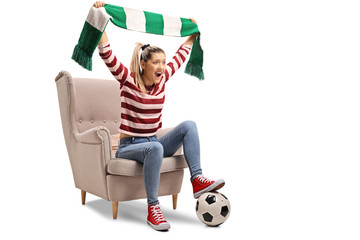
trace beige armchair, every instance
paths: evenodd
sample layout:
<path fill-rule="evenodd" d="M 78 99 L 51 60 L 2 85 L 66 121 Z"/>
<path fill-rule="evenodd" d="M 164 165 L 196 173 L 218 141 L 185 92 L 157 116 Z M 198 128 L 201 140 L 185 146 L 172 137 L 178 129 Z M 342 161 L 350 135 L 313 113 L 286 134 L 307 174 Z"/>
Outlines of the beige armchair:
<path fill-rule="evenodd" d="M 117 219 L 118 202 L 146 198 L 142 172 L 142 164 L 132 160 L 114 158 L 119 138 L 120 110 L 119 83 L 115 80 L 109 80 L 78 78 L 73 78 L 67 71 L 61 71 L 55 79 L 56 83 L 64 136 L 76 188 L 81 189 L 82 204 L 85 204 L 86 192 L 90 193 L 112 202 L 113 218 Z M 184 171 L 187 165 L 180 149 L 173 157 L 163 158 L 159 188 L 159 196 L 172 195 L 173 199 L 173 208 L 176 209 L 177 201 L 177 196 L 181 189 Z M 159 138 L 171 129 L 163 129 L 158 132 Z"/>

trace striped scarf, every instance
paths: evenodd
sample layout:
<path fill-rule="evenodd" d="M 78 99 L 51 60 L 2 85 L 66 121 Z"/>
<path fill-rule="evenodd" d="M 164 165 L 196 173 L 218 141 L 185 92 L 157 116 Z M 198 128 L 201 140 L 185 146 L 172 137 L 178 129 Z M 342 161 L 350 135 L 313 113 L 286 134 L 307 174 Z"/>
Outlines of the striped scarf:
<path fill-rule="evenodd" d="M 189 60 L 185 69 L 185 73 L 189 74 L 198 78 L 201 80 L 204 79 L 204 74 L 202 69 L 203 63 L 203 51 L 200 45 L 200 33 L 196 24 L 189 19 L 177 17 L 172 17 L 150 12 L 126 8 L 108 4 L 103 7 L 99 8 L 92 7 L 88 15 L 80 36 L 78 43 L 75 47 L 73 52 L 72 59 L 88 70 L 92 71 L 92 56 L 105 29 L 109 20 L 114 24 L 119 27 L 130 30 L 167 36 L 173 36 L 182 37 L 191 35 L 195 33 L 199 33 L 193 44 Z"/>

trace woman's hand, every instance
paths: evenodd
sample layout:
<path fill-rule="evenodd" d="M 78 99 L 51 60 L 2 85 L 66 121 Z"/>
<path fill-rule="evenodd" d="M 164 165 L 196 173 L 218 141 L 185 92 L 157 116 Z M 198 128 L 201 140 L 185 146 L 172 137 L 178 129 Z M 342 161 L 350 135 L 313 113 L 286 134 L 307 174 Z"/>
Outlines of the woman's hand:
<path fill-rule="evenodd" d="M 191 21 L 192 22 L 196 24 L 197 24 L 196 20 L 192 18 L 189 18 Z"/>
<path fill-rule="evenodd" d="M 93 5 L 96 9 L 97 8 L 104 7 L 105 3 L 106 2 L 100 1 L 95 2 Z"/>
<path fill-rule="evenodd" d="M 196 38 L 196 36 L 199 34 L 197 33 L 190 35 L 185 42 L 184 45 L 188 45 L 192 46 L 193 43 Z M 192 18 L 189 18 L 191 21 L 192 22 L 196 24 L 197 24 L 196 20 Z"/>

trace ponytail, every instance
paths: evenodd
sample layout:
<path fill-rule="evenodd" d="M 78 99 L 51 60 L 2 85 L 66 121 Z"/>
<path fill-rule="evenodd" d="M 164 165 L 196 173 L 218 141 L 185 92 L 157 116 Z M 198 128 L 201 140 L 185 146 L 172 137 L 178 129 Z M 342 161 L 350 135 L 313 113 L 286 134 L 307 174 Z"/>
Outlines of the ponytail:
<path fill-rule="evenodd" d="M 146 90 L 144 82 L 142 78 L 142 72 L 140 66 L 140 57 L 141 51 L 140 53 L 141 47 L 144 45 L 141 43 L 137 42 L 134 49 L 130 64 L 130 70 L 134 75 L 135 81 L 138 85 L 139 89 L 140 87 L 141 92 L 146 93 Z"/>

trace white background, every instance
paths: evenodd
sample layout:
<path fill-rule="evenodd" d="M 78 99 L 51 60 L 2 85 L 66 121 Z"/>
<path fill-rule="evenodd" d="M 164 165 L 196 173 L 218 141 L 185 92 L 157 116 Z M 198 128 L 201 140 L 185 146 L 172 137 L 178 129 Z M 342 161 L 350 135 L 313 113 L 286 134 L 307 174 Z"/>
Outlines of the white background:
<path fill-rule="evenodd" d="M 217 228 L 206 227 L 197 219 L 188 171 L 185 177 L 176 212 L 171 209 L 171 197 L 160 197 L 164 213 L 173 228 L 167 233 L 156 232 L 146 225 L 146 200 L 120 203 L 118 220 L 112 220 L 111 203 L 89 194 L 85 207 L 80 204 L 80 190 L 75 188 L 63 136 L 54 78 L 60 70 L 67 70 L 75 77 L 114 79 L 95 51 L 92 73 L 83 69 L 70 58 L 76 44 L 92 1 L 40 1 L 8 1 L 1 4 L 1 38 L 2 54 L 0 91 L 2 141 L 1 146 L 1 196 L 0 213 L 2 222 L 1 239 L 35 238 L 40 239 L 119 239 L 125 236 L 134 239 L 181 239 L 193 237 L 205 239 L 225 238 L 250 239 L 360 239 L 360 162 L 360 115 L 359 111 L 360 95 L 360 18 L 358 1 L 308 0 L 196 1 L 192 0 L 172 1 L 165 0 L 153 1 L 112 1 L 107 3 L 171 15 L 196 18 L 202 33 L 202 44 L 205 54 L 204 70 L 206 79 L 201 82 L 179 70 L 167 85 L 167 99 L 163 114 L 164 127 L 170 127 L 190 118 L 197 122 L 201 140 L 202 166 L 206 177 L 226 179 L 226 186 L 220 191 L 228 197 L 232 205 L 232 212 L 227 222 Z M 135 41 L 161 46 L 167 53 L 168 60 L 185 39 L 150 35 L 123 30 L 108 24 L 107 32 L 115 52 L 125 65 L 129 64 Z"/>

